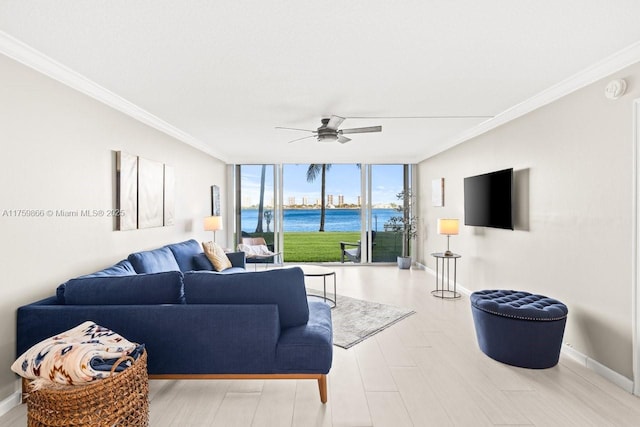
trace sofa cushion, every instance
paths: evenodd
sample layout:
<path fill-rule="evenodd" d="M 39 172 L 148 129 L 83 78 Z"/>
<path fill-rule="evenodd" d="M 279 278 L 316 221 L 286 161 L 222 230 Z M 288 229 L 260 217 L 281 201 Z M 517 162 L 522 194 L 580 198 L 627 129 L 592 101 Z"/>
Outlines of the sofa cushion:
<path fill-rule="evenodd" d="M 224 274 L 228 274 L 245 273 L 246 271 L 246 269 L 239 267 L 231 267 L 219 272 L 214 271 L 211 273 Z"/>
<path fill-rule="evenodd" d="M 81 276 L 78 278 L 95 277 L 116 276 L 120 276 L 135 275 L 136 271 L 128 260 L 121 260 L 121 261 L 112 266 L 106 268 L 102 270 L 86 275 Z M 57 299 L 60 304 L 65 304 L 64 294 L 66 286 L 66 282 L 58 286 L 56 290 L 56 295 Z"/>
<path fill-rule="evenodd" d="M 181 271 L 186 272 L 184 271 L 199 270 L 194 263 L 194 257 L 199 254 L 202 254 L 202 248 L 196 240 L 192 239 L 183 242 L 167 245 L 173 254 L 178 265 Z"/>
<path fill-rule="evenodd" d="M 133 253 L 128 256 L 128 259 L 138 274 L 163 272 L 170 271 L 180 271 L 180 267 L 177 262 L 171 250 L 167 246 L 153 250 Z"/>
<path fill-rule="evenodd" d="M 163 304 L 183 304 L 185 301 L 184 296 L 183 277 L 182 272 L 173 271 L 167 272 L 121 276 L 83 277 L 69 280 L 64 290 L 65 305 L 140 305 Z"/>
<path fill-rule="evenodd" d="M 203 242 L 202 244 L 205 254 L 214 267 L 215 271 L 222 271 L 228 268 L 232 267 L 231 261 L 229 259 L 222 248 L 214 242 L 210 241 L 211 242 Z"/>
<path fill-rule="evenodd" d="M 306 324 L 309 319 L 309 308 L 307 300 L 303 272 L 299 267 L 289 268 L 256 272 L 246 272 L 242 274 L 222 274 L 204 271 L 184 273 L 185 296 L 187 304 L 276 304 L 278 308 L 281 327 L 284 328 Z"/>
<path fill-rule="evenodd" d="M 118 276 L 133 275 L 137 273 L 129 261 L 125 259 L 120 261 L 112 266 L 106 268 L 102 270 L 87 275 L 79 276 L 81 277 L 88 277 L 111 276 Z"/>

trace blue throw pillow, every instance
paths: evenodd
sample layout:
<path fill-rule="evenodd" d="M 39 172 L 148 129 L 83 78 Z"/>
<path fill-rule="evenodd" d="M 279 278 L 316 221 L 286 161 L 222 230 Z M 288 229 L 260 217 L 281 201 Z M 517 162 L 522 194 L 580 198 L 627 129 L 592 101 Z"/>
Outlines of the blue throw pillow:
<path fill-rule="evenodd" d="M 167 247 L 163 247 L 155 250 L 133 253 L 128 256 L 128 260 L 133 266 L 135 270 L 138 274 L 149 273 L 154 273 L 170 271 L 180 271 L 180 268 L 171 250 Z"/>
<path fill-rule="evenodd" d="M 65 305 L 144 305 L 167 304 L 185 304 L 183 281 L 183 276 L 181 272 L 167 272 L 126 276 L 117 276 L 87 277 L 72 279 L 67 282 L 64 291 Z"/>
<path fill-rule="evenodd" d="M 181 271 L 189 271 L 197 269 L 193 262 L 194 256 L 200 253 L 203 253 L 201 246 L 195 239 L 169 245 L 165 246 L 170 249 L 174 256 Z"/>
<path fill-rule="evenodd" d="M 185 297 L 187 304 L 277 304 L 279 313 L 281 328 L 304 325 L 310 319 L 303 272 L 299 267 L 254 272 L 247 272 L 239 274 L 222 274 L 207 271 L 187 272 L 184 276 Z"/>
<path fill-rule="evenodd" d="M 213 265 L 204 252 L 201 252 L 193 257 L 193 263 L 194 267 L 193 270 L 200 271 L 200 270 L 213 271 L 214 267 Z"/>

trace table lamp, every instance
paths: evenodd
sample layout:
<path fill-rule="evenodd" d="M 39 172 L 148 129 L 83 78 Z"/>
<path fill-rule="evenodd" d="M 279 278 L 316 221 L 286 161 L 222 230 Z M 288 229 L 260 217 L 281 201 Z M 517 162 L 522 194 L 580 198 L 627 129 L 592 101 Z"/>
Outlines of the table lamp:
<path fill-rule="evenodd" d="M 207 231 L 213 231 L 214 237 L 213 241 L 215 242 L 215 235 L 216 231 L 221 230 L 223 229 L 221 216 L 210 216 L 204 218 L 204 230 Z"/>
<path fill-rule="evenodd" d="M 452 256 L 453 254 L 449 248 L 449 241 L 451 235 L 457 235 L 459 232 L 459 219 L 439 218 L 437 225 L 437 233 L 443 235 L 447 235 L 447 249 L 444 253 L 445 256 Z"/>

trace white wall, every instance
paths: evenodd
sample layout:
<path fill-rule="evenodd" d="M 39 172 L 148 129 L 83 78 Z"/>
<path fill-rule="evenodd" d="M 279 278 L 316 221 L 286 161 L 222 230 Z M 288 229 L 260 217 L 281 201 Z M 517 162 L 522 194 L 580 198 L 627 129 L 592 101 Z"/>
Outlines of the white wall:
<path fill-rule="evenodd" d="M 2 150 L 0 173 L 0 224 L 2 271 L 0 293 L 0 400 L 13 393 L 17 377 L 8 369 L 15 358 L 15 312 L 19 306 L 53 294 L 57 285 L 72 277 L 106 267 L 126 257 L 129 253 L 191 238 L 211 240 L 211 233 L 202 231 L 202 218 L 210 213 L 210 185 L 217 184 L 222 188 L 221 200 L 226 200 L 225 164 L 208 155 L 187 146 L 92 99 L 5 57 L 0 55 L 0 138 Z M 115 156 L 117 149 L 174 166 L 176 180 L 176 222 L 174 226 L 122 232 L 115 230 L 112 218 L 52 217 L 11 217 L 6 211 L 17 209 L 69 210 L 114 208 Z M 224 233 L 218 233 L 217 241 L 224 244 Z"/>
<path fill-rule="evenodd" d="M 515 231 L 466 226 L 461 225 L 460 235 L 451 237 L 452 250 L 464 256 L 458 264 L 458 283 L 470 290 L 499 288 L 519 289 L 555 297 L 568 305 L 569 315 L 564 340 L 581 352 L 628 378 L 632 379 L 632 320 L 631 313 L 632 283 L 632 259 L 633 99 L 640 97 L 640 65 L 635 65 L 423 162 L 419 166 L 419 178 L 422 185 L 420 200 L 431 201 L 431 179 L 445 177 L 445 207 L 438 208 L 422 205 L 421 259 L 430 268 L 435 269 L 434 260 L 427 254 L 445 249 L 446 237 L 436 234 L 436 220 L 440 217 L 455 217 L 463 219 L 463 177 L 514 167 L 516 172 L 517 226 Z M 604 86 L 613 77 L 625 78 L 629 86 L 628 93 L 616 102 L 604 98 Z"/>

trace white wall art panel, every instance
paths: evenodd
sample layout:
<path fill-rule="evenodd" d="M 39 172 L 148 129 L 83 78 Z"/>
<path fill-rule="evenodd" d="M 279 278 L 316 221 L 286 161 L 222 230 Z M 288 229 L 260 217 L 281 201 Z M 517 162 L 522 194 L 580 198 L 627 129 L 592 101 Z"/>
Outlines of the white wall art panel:
<path fill-rule="evenodd" d="M 117 226 L 118 230 L 132 230 L 137 228 L 137 189 L 138 161 L 137 157 L 125 152 L 119 151 L 116 153 L 117 173 L 117 184 L 118 188 L 117 195 L 117 208 L 122 213 L 117 217 L 118 221 Z"/>
<path fill-rule="evenodd" d="M 164 181 L 164 165 L 160 162 L 139 158 L 138 161 L 138 227 L 142 228 L 159 227 L 163 226 L 163 219 L 164 211 L 163 207 Z"/>
<path fill-rule="evenodd" d="M 173 166 L 164 165 L 164 225 L 166 226 L 175 225 L 175 174 Z"/>

